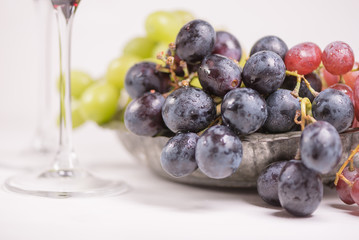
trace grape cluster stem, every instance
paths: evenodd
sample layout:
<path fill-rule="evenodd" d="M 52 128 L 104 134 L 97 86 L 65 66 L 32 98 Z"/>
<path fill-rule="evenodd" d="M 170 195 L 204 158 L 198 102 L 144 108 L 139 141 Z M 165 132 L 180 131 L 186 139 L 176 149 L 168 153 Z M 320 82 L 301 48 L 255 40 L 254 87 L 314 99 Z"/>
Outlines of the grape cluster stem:
<path fill-rule="evenodd" d="M 316 119 L 313 117 L 312 112 L 312 106 L 310 100 L 307 98 L 303 98 L 301 99 L 300 100 L 301 106 L 301 110 L 297 110 L 296 113 L 294 120 L 295 123 L 299 125 L 301 125 L 301 131 L 303 131 L 306 125 L 312 123 L 316 122 Z M 301 117 L 301 120 L 298 120 L 299 117 Z"/>
<path fill-rule="evenodd" d="M 318 92 L 313 89 L 308 81 L 304 76 L 297 73 L 297 71 L 288 71 L 287 69 L 286 74 L 287 75 L 293 76 L 297 77 L 297 83 L 295 88 L 291 93 L 294 97 L 298 98 L 299 96 L 299 92 L 301 81 L 302 80 L 303 80 L 307 87 L 314 97 L 318 96 L 319 94 Z"/>
<path fill-rule="evenodd" d="M 338 183 L 339 179 L 341 179 L 350 186 L 352 186 L 352 182 L 350 181 L 346 178 L 344 176 L 342 173 L 345 168 L 349 163 L 349 171 L 353 171 L 354 170 L 354 166 L 353 159 L 355 155 L 355 154 L 359 152 L 359 143 L 356 148 L 353 150 L 348 158 L 343 164 L 336 174 L 336 177 L 334 183 L 335 187 Z"/>

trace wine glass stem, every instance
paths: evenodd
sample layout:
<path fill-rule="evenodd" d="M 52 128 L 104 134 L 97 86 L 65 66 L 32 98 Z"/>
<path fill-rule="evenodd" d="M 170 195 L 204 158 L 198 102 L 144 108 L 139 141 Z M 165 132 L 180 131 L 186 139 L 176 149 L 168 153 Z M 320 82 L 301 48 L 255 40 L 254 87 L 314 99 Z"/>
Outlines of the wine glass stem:
<path fill-rule="evenodd" d="M 58 152 L 57 152 L 53 166 L 54 170 L 73 170 L 78 164 L 77 157 L 73 149 L 72 130 L 71 101 L 71 89 L 70 68 L 71 36 L 72 25 L 74 14 L 76 9 L 72 6 L 68 5 L 64 5 L 55 7 L 58 26 L 60 47 L 60 125 L 59 148 Z"/>

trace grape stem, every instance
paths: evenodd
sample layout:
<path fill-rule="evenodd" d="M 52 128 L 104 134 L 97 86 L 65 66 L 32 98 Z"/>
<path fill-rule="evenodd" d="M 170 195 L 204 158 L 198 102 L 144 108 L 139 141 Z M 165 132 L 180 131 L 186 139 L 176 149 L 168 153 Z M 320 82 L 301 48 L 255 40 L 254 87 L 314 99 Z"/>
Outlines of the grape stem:
<path fill-rule="evenodd" d="M 354 158 L 355 154 L 359 152 L 359 143 L 354 150 L 351 153 L 347 160 L 343 163 L 341 167 L 336 174 L 336 177 L 334 183 L 335 187 L 338 183 L 339 179 L 341 179 L 347 183 L 349 182 L 350 183 L 349 185 L 353 184 L 343 176 L 342 173 L 346 166 L 350 163 L 349 170 L 349 171 L 353 171 L 354 169 L 353 160 L 353 156 Z M 346 181 L 344 180 L 345 178 L 346 180 Z"/>
<path fill-rule="evenodd" d="M 321 65 L 315 70 L 316 74 L 320 77 L 322 85 L 322 88 L 325 89 L 329 86 L 328 85 L 324 78 L 323 73 L 323 71 L 321 71 L 324 67 L 321 62 Z"/>
<path fill-rule="evenodd" d="M 169 48 L 171 52 L 171 56 L 175 56 L 175 48 L 176 50 L 175 42 L 174 44 L 173 42 L 169 44 Z"/>
<path fill-rule="evenodd" d="M 344 84 L 345 84 L 345 81 L 342 74 L 341 76 L 340 74 L 339 83 Z"/>
<path fill-rule="evenodd" d="M 173 92 L 179 88 L 185 86 L 183 87 L 189 86 L 194 77 L 197 77 L 197 72 L 189 73 L 188 67 L 186 62 L 182 60 L 180 61 L 179 65 L 182 69 L 184 73 L 184 76 L 182 77 L 177 76 L 176 73 L 177 66 L 175 60 L 175 50 L 176 48 L 174 43 L 170 43 L 169 45 L 170 55 L 164 53 L 163 51 L 158 53 L 156 56 L 156 58 L 162 61 L 165 65 L 157 64 L 156 69 L 161 72 L 168 73 L 170 74 L 171 85 L 173 88 L 168 92 L 161 95 L 165 98 L 166 98 Z"/>
<path fill-rule="evenodd" d="M 343 180 L 345 183 L 351 187 L 353 184 L 350 180 L 349 180 L 342 174 L 340 174 L 339 177 L 339 179 Z"/>
<path fill-rule="evenodd" d="M 187 64 L 185 61 L 181 60 L 180 63 L 180 67 L 183 69 L 184 73 L 184 78 L 188 78 L 189 77 L 189 73 L 188 69 Z"/>
<path fill-rule="evenodd" d="M 201 136 L 206 130 L 215 125 L 220 124 L 218 125 L 222 124 L 222 119 L 220 114 L 208 125 L 209 126 L 200 132 L 196 134 L 199 136 Z"/>
<path fill-rule="evenodd" d="M 294 120 L 296 124 L 300 124 L 301 126 L 301 127 L 302 132 L 307 124 L 308 123 L 312 123 L 317 121 L 313 118 L 312 111 L 312 106 L 310 101 L 308 98 L 304 98 L 300 100 L 301 104 L 301 111 L 297 110 L 296 113 Z M 300 121 L 298 120 L 299 116 L 301 116 L 301 120 Z"/>
<path fill-rule="evenodd" d="M 179 87 L 184 86 L 189 86 L 190 82 L 194 79 L 193 78 L 197 76 L 197 73 L 193 72 L 195 73 L 192 73 L 186 78 L 179 82 L 178 85 Z"/>
<path fill-rule="evenodd" d="M 313 89 L 308 81 L 304 76 L 297 73 L 297 71 L 290 71 L 286 70 L 286 75 L 293 76 L 297 77 L 297 83 L 294 89 L 291 93 L 294 97 L 298 98 L 299 96 L 299 92 L 300 88 L 301 80 L 303 80 L 308 89 L 314 97 L 318 96 L 319 93 Z"/>

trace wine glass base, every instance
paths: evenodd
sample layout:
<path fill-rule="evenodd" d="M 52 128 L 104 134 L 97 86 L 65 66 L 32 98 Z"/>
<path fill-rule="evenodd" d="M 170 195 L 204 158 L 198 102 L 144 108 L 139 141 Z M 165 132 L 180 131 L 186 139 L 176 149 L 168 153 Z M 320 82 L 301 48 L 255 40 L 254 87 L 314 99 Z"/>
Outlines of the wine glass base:
<path fill-rule="evenodd" d="M 5 182 L 5 188 L 10 191 L 23 194 L 54 198 L 85 197 L 115 196 L 126 192 L 130 189 L 123 181 L 116 181 L 99 178 L 82 169 L 77 169 L 75 170 L 61 170 L 57 171 L 53 170 L 48 170 L 40 172 L 33 172 L 9 178 Z"/>

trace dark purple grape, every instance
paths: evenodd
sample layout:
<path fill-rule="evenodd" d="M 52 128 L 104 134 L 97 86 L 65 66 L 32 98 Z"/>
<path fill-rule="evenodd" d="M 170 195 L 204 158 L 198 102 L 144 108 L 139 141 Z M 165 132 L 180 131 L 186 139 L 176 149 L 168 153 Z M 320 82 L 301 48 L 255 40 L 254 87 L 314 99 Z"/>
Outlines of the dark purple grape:
<path fill-rule="evenodd" d="M 164 121 L 168 128 L 174 132 L 198 132 L 204 129 L 215 119 L 216 113 L 215 105 L 211 97 L 203 91 L 199 89 L 190 87 L 183 87 L 176 90 L 167 97 L 163 105 L 162 110 L 162 116 Z"/>
<path fill-rule="evenodd" d="M 131 67 L 128 71 L 125 78 L 125 88 L 130 97 L 134 99 L 142 96 L 146 92 L 150 92 L 148 91 L 154 90 L 158 92 L 163 93 L 167 92 L 170 88 L 170 82 L 169 75 L 164 73 L 158 72 L 156 69 L 156 64 L 152 62 L 140 62 Z"/>
<path fill-rule="evenodd" d="M 161 110 L 165 100 L 163 96 L 157 92 L 155 93 L 146 93 L 142 96 L 136 99 L 131 101 L 127 107 L 124 116 L 124 122 L 127 129 L 137 135 L 146 136 L 154 136 L 165 128 L 164 123 L 162 119 Z"/>
<path fill-rule="evenodd" d="M 322 91 L 322 83 L 320 77 L 315 73 L 313 72 L 306 75 L 305 76 L 305 77 L 308 81 L 313 89 L 318 92 Z M 294 90 L 295 87 L 297 82 L 297 77 L 287 75 L 289 76 L 286 76 L 284 81 L 280 88 L 291 90 Z M 303 98 L 308 98 L 311 102 L 315 99 L 314 98 L 313 94 L 311 93 L 306 85 L 303 80 L 302 80 L 300 85 L 299 96 Z"/>
<path fill-rule="evenodd" d="M 243 151 L 242 148 L 242 144 L 238 136 L 233 133 L 228 127 L 221 125 L 216 125 L 206 130 L 203 134 L 198 140 L 195 153 L 196 160 L 199 168 L 206 176 L 216 179 L 220 179 L 228 177 L 234 173 L 238 168 L 242 160 Z"/>
<path fill-rule="evenodd" d="M 203 60 L 204 57 L 210 54 L 213 50 L 216 38 L 215 31 L 211 25 L 207 22 L 202 20 L 197 19 L 189 22 L 181 28 L 176 38 L 176 53 L 179 57 L 185 61 L 190 64 L 194 64 L 198 63 Z"/>
<path fill-rule="evenodd" d="M 215 54 L 205 57 L 200 66 L 198 70 L 198 77 L 202 87 L 204 91 L 217 96 L 223 97 L 227 92 L 240 86 L 241 82 L 241 74 L 242 70 L 234 61 L 224 56 Z"/>
<path fill-rule="evenodd" d="M 250 56 L 260 51 L 266 50 L 271 51 L 276 53 L 284 60 L 285 55 L 288 50 L 288 48 L 286 44 L 283 40 L 276 36 L 265 36 L 257 41 L 253 46 L 250 52 Z"/>
<path fill-rule="evenodd" d="M 354 119 L 354 107 L 352 102 L 350 98 L 346 94 L 341 91 L 336 89 L 329 88 L 319 93 L 319 95 L 313 100 L 312 107 L 313 116 L 316 120 L 320 120 L 328 122 L 334 126 L 337 130 L 340 133 L 345 131 L 351 126 Z"/>
<path fill-rule="evenodd" d="M 231 59 L 233 59 L 237 61 L 240 61 L 242 54 L 242 50 L 239 42 L 235 36 L 228 32 L 224 31 L 217 31 L 216 34 L 216 39 L 214 49 L 212 53 L 215 54 L 220 54 L 225 56 Z"/>
<path fill-rule="evenodd" d="M 273 133 L 281 133 L 290 131 L 296 124 L 294 120 L 297 110 L 300 110 L 300 104 L 298 99 L 292 96 L 290 90 L 283 89 L 279 89 L 274 92 L 266 99 L 268 114 L 266 121 L 263 126 L 268 132 Z"/>
<path fill-rule="evenodd" d="M 280 173 L 283 167 L 287 162 L 288 161 L 280 161 L 269 164 L 262 172 L 261 172 L 257 180 L 257 191 L 260 197 L 266 202 L 271 205 L 276 206 L 280 206 L 280 204 L 278 194 L 278 182 Z"/>
<path fill-rule="evenodd" d="M 194 133 L 179 133 L 168 141 L 162 151 L 161 156 L 161 160 L 160 158 L 162 168 L 170 175 L 174 177 L 182 177 L 186 176 L 190 174 L 198 168 L 195 158 L 195 154 L 196 144 L 198 139 L 198 135 Z"/>
<path fill-rule="evenodd" d="M 341 158 L 342 152 L 342 143 L 339 134 L 335 128 L 329 123 L 324 121 L 318 121 L 305 127 L 302 133 L 300 143 L 300 148 L 301 158 L 304 165 L 308 168 L 318 172 L 322 174 L 326 174 L 333 170 L 338 164 Z"/>
<path fill-rule="evenodd" d="M 278 194 L 280 203 L 282 207 L 292 215 L 302 217 L 307 216 L 311 214 L 316 210 L 320 203 L 323 197 L 323 186 L 320 175 L 304 166 L 301 161 L 297 160 L 290 160 L 284 165 L 279 177 L 278 186 Z"/>
<path fill-rule="evenodd" d="M 285 65 L 283 61 L 279 55 L 271 51 L 267 51 L 258 52 L 251 56 L 247 61 L 243 69 L 242 79 L 246 87 L 254 89 L 262 94 L 269 94 L 273 92 L 279 88 L 282 84 L 284 80 L 286 74 L 286 70 Z"/>
<path fill-rule="evenodd" d="M 263 125 L 266 120 L 267 116 L 267 106 L 265 101 L 259 93 L 252 89 L 248 88 L 238 88 L 233 90 L 232 90 L 226 94 L 223 100 L 221 108 L 223 123 L 232 129 L 235 133 L 243 135 L 252 133 L 258 130 Z"/>

